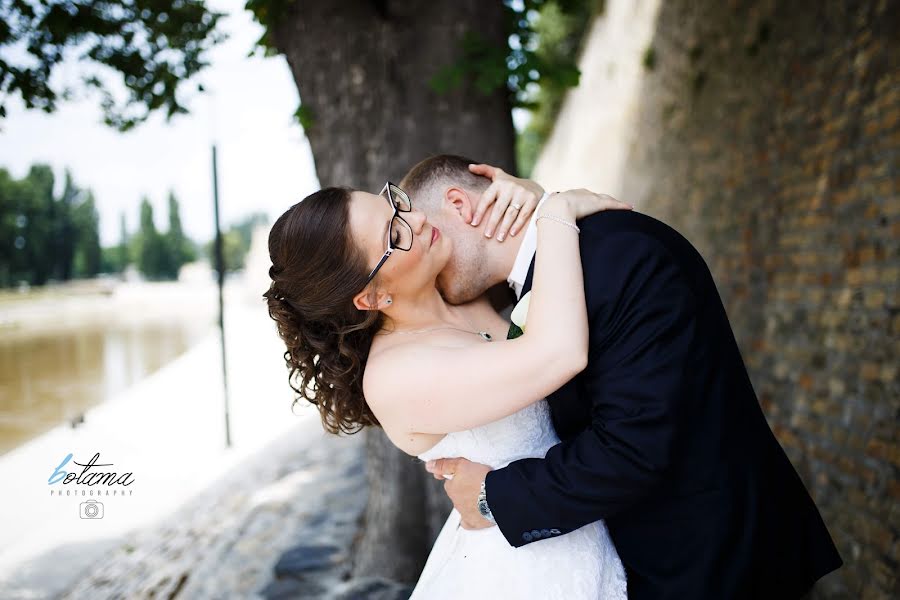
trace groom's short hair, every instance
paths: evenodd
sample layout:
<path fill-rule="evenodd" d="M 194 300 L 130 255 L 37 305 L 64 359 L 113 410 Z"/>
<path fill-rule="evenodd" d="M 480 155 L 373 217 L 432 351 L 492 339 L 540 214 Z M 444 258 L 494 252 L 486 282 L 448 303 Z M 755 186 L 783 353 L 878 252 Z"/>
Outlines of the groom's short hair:
<path fill-rule="evenodd" d="M 418 203 L 432 209 L 437 208 L 436 204 L 440 199 L 440 195 L 445 187 L 455 185 L 472 192 L 481 193 L 492 183 L 489 178 L 474 174 L 469 171 L 468 165 L 477 163 L 469 158 L 448 154 L 430 156 L 413 166 L 400 182 L 399 187 L 409 195 L 414 204 Z"/>

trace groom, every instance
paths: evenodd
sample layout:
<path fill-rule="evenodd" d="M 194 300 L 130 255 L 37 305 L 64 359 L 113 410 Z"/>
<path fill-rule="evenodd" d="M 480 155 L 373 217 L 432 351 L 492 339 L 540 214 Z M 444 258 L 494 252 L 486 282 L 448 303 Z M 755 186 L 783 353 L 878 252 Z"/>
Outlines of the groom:
<path fill-rule="evenodd" d="M 516 547 L 564 534 L 603 518 L 627 572 L 630 599 L 801 598 L 820 577 L 843 564 L 814 503 L 767 424 L 752 387 L 723 306 L 705 262 L 689 242 L 666 224 L 635 211 L 605 211 L 578 221 L 590 331 L 589 367 L 548 398 L 560 442 L 542 458 L 524 458 L 497 470 L 459 458 L 437 460 L 428 468 L 438 479 L 450 474 L 444 486 L 468 529 L 497 525 L 509 544 Z M 454 244 L 453 255 L 437 281 L 446 299 L 456 304 L 470 300 L 506 280 L 519 299 L 530 290 L 534 271 L 535 223 L 514 223 L 521 230 L 501 242 L 485 237 L 508 227 L 526 202 L 531 210 L 544 193 L 536 183 L 512 177 L 485 164 L 469 169 L 470 160 L 446 154 L 421 161 L 399 184 Z M 496 211 L 470 224 L 483 194 L 499 198 Z"/>

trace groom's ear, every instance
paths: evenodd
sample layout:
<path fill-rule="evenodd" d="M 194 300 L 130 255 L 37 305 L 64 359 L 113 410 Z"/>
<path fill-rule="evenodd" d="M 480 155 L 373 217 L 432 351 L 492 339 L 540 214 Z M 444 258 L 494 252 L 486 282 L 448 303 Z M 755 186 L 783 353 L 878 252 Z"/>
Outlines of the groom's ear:
<path fill-rule="evenodd" d="M 445 203 L 454 213 L 459 214 L 460 218 L 466 223 L 470 223 L 475 213 L 477 206 L 477 198 L 472 198 L 466 191 L 461 188 L 453 186 L 447 189 L 444 198 Z"/>

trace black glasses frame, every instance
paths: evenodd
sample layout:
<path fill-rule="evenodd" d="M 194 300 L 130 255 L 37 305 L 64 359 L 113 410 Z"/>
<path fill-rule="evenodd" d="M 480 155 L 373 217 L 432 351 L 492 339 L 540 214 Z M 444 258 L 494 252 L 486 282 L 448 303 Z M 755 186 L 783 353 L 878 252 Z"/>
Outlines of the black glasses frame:
<path fill-rule="evenodd" d="M 368 285 L 385 262 L 390 255 L 396 250 L 409 251 L 412 246 L 413 230 L 409 223 L 399 215 L 400 212 L 410 212 L 412 208 L 412 203 L 407 194 L 397 186 L 388 180 L 378 195 L 384 196 L 384 191 L 387 191 L 386 198 L 394 211 L 388 226 L 388 247 L 381 259 L 368 276 L 365 285 Z M 404 247 L 394 244 L 391 232 L 394 226 L 395 218 L 403 222 L 410 232 L 410 242 L 408 247 Z M 410 208 L 407 209 L 400 208 L 394 198 L 394 193 L 402 194 Z"/>

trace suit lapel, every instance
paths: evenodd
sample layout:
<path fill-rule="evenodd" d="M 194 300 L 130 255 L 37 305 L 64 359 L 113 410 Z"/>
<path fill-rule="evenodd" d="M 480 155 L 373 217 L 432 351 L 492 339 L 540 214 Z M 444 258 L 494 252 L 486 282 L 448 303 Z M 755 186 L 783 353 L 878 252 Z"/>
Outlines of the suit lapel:
<path fill-rule="evenodd" d="M 525 280 L 523 284 L 522 290 L 520 296 L 520 300 L 527 293 L 531 290 L 533 277 L 534 273 L 535 263 L 535 258 L 533 257 L 531 261 L 529 269 Z"/>
<path fill-rule="evenodd" d="M 584 423 L 590 423 L 590 407 L 579 401 L 577 377 L 565 384 L 559 389 L 547 396 L 553 423 L 559 437 L 564 440 L 569 439 L 584 429 Z M 531 290 L 533 282 L 535 259 L 533 258 L 523 286 L 520 298 Z"/>

